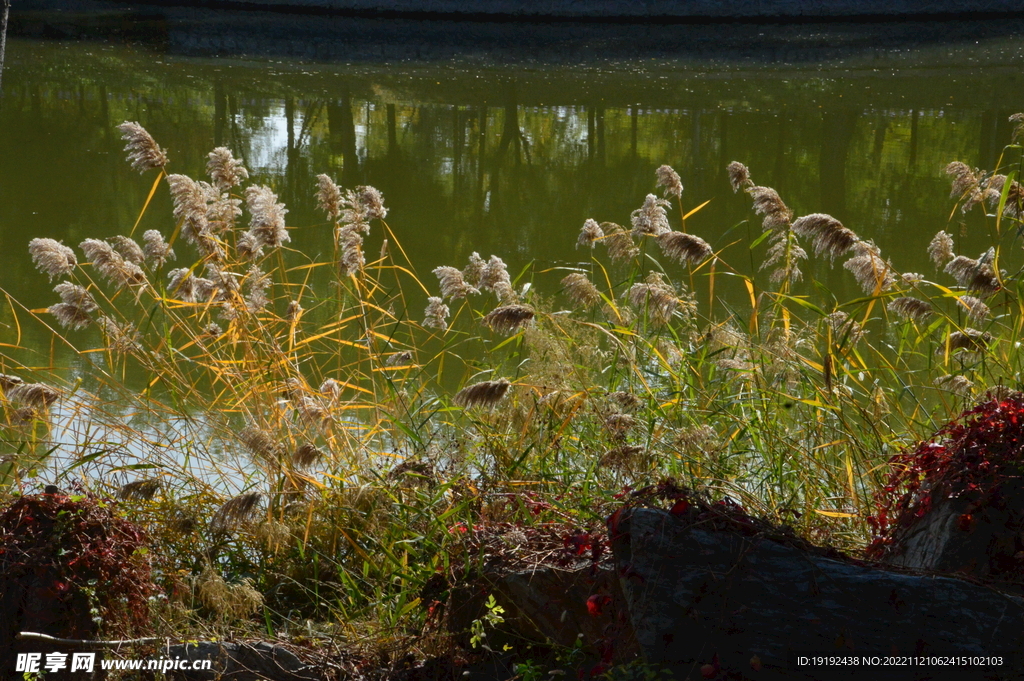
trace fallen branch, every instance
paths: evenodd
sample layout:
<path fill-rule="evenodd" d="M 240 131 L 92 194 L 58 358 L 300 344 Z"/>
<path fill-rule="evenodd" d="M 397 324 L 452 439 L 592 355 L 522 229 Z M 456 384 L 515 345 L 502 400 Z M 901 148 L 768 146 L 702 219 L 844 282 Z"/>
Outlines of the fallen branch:
<path fill-rule="evenodd" d="M 69 639 L 59 638 L 37 632 L 20 632 L 15 635 L 17 639 L 22 640 L 43 641 L 64 646 L 84 648 L 114 648 L 126 645 L 146 643 L 154 643 L 166 640 L 158 637 L 142 638 L 110 641 Z"/>

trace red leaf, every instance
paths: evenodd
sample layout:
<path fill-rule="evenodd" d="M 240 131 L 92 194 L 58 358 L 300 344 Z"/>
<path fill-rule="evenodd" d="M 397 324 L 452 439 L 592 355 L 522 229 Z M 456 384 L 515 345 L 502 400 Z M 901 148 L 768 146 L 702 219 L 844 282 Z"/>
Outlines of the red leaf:
<path fill-rule="evenodd" d="M 595 617 L 602 614 L 602 608 L 611 602 L 611 597 L 606 594 L 596 594 L 589 597 L 586 604 L 589 615 Z"/>
<path fill-rule="evenodd" d="M 670 514 L 676 516 L 684 514 L 688 510 L 690 506 L 689 502 L 685 500 L 680 500 L 675 503 L 670 510 Z"/>

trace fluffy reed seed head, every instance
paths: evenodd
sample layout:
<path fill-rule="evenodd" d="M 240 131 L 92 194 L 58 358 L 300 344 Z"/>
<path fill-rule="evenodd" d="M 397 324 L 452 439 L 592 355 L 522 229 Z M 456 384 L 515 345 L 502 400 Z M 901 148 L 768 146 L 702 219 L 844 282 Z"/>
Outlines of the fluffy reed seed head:
<path fill-rule="evenodd" d="M 793 231 L 800 236 L 811 239 L 814 246 L 815 252 L 818 256 L 827 255 L 833 263 L 837 256 L 844 255 L 852 249 L 854 245 L 859 239 L 855 233 L 842 225 L 840 221 L 829 215 L 821 213 L 816 213 L 798 218 L 792 225 Z"/>
<path fill-rule="evenodd" d="M 478 289 L 466 283 L 463 272 L 453 267 L 445 266 L 434 268 L 433 272 L 438 278 L 441 290 L 442 298 L 448 298 L 454 300 L 464 298 L 471 294 L 475 295 L 481 293 Z"/>
<path fill-rule="evenodd" d="M 283 203 L 278 203 L 278 197 L 269 187 L 258 185 L 251 185 L 246 190 L 246 204 L 251 216 L 248 234 L 252 235 L 253 242 L 259 247 L 277 248 L 290 241 L 285 222 L 285 216 L 288 211 Z"/>
<path fill-rule="evenodd" d="M 145 263 L 145 255 L 142 248 L 132 238 L 122 235 L 115 235 L 105 240 L 126 260 L 137 265 L 141 265 Z"/>
<path fill-rule="evenodd" d="M 900 317 L 918 322 L 922 322 L 933 314 L 933 307 L 930 302 L 907 296 L 896 298 L 889 303 L 887 309 Z"/>
<path fill-rule="evenodd" d="M 138 265 L 125 259 L 107 242 L 94 239 L 87 239 L 79 245 L 95 269 L 110 283 L 118 287 L 143 285 L 146 281 L 145 274 Z"/>
<path fill-rule="evenodd" d="M 390 367 L 407 365 L 413 361 L 413 352 L 406 350 L 397 352 L 389 356 L 385 362 L 386 366 Z"/>
<path fill-rule="evenodd" d="M 792 284 L 802 280 L 802 273 L 799 267 L 799 261 L 807 259 L 807 253 L 799 244 L 795 234 L 790 230 L 774 230 L 769 238 L 770 246 L 758 271 L 777 265 L 782 265 L 771 272 L 770 279 L 772 285 L 787 281 Z"/>
<path fill-rule="evenodd" d="M 69 275 L 77 264 L 77 259 L 72 249 L 55 240 L 47 238 L 34 238 L 29 243 L 29 251 L 33 261 L 39 271 L 47 274 L 51 282 L 53 278 Z"/>
<path fill-rule="evenodd" d="M 681 263 L 699 264 L 714 254 L 713 250 L 708 243 L 701 238 L 690 234 L 673 231 L 669 231 L 655 238 L 665 255 Z"/>
<path fill-rule="evenodd" d="M 198 245 L 199 235 L 209 232 L 207 196 L 201 185 L 185 175 L 177 174 L 167 175 L 167 180 L 173 203 L 173 214 L 175 219 L 182 222 L 181 234 L 189 242 Z"/>
<path fill-rule="evenodd" d="M 317 199 L 317 207 L 325 212 L 329 220 L 337 220 L 341 214 L 342 208 L 342 194 L 340 189 L 334 181 L 327 174 L 321 174 L 317 176 L 317 191 L 315 195 Z"/>
<path fill-rule="evenodd" d="M 971 395 L 974 385 L 974 383 L 962 375 L 945 375 L 935 379 L 934 384 L 937 388 L 943 389 L 960 396 L 967 397 Z"/>
<path fill-rule="evenodd" d="M 117 126 L 126 145 L 124 151 L 128 153 L 127 159 L 131 164 L 132 169 L 140 173 L 140 174 L 152 169 L 165 167 L 169 161 L 165 150 L 158 146 L 152 137 L 139 123 L 126 121 Z"/>
<path fill-rule="evenodd" d="M 752 186 L 747 190 L 752 199 L 755 213 L 764 216 L 763 225 L 764 229 L 779 230 L 788 230 L 793 217 L 792 211 L 786 206 L 777 192 L 771 187 Z"/>
<path fill-rule="evenodd" d="M 949 334 L 948 341 L 949 350 L 952 352 L 959 350 L 975 353 L 984 351 L 994 338 L 990 333 L 981 331 L 971 328 L 966 328 L 962 331 L 955 331 Z M 938 352 L 943 352 L 941 347 Z"/>
<path fill-rule="evenodd" d="M 513 288 L 505 263 L 498 256 L 492 255 L 486 265 L 481 276 L 479 288 L 491 290 L 502 304 L 516 303 L 518 297 Z"/>
<path fill-rule="evenodd" d="M 270 276 L 265 273 L 258 267 L 254 265 L 248 271 L 243 282 L 243 289 L 245 292 L 244 301 L 249 312 L 256 312 L 265 308 L 271 302 L 266 292 L 272 287 L 272 281 Z"/>
<path fill-rule="evenodd" d="M 327 378 L 322 383 L 319 391 L 331 400 L 335 400 L 340 399 L 342 392 L 342 387 L 340 382 L 333 378 Z"/>
<path fill-rule="evenodd" d="M 161 268 L 170 260 L 175 259 L 175 254 L 172 248 L 168 243 L 164 241 L 162 234 L 156 230 L 147 230 L 143 236 L 143 245 L 142 249 L 145 261 L 153 271 Z"/>
<path fill-rule="evenodd" d="M 480 382 L 466 387 L 459 391 L 453 398 L 454 403 L 465 408 L 481 407 L 492 408 L 507 394 L 512 384 L 506 379 L 502 378 L 497 380 Z"/>
<path fill-rule="evenodd" d="M 950 176 L 952 181 L 951 198 L 960 199 L 979 186 L 978 173 L 962 162 L 955 161 L 948 164 L 945 169 L 946 174 Z"/>
<path fill-rule="evenodd" d="M 254 456 L 263 461 L 271 463 L 278 463 L 283 453 L 283 447 L 271 434 L 254 425 L 248 425 L 238 433 L 238 439 Z"/>
<path fill-rule="evenodd" d="M 592 250 L 598 241 L 604 237 L 604 233 L 598 223 L 594 220 L 588 218 L 581 229 L 578 238 L 576 248 L 589 246 Z"/>
<path fill-rule="evenodd" d="M 7 400 L 35 409 L 47 409 L 60 398 L 60 392 L 50 386 L 40 383 L 26 383 L 22 382 L 11 387 L 6 393 Z"/>
<path fill-rule="evenodd" d="M 255 492 L 251 492 L 233 497 L 220 507 L 214 514 L 210 522 L 210 529 L 215 532 L 225 532 L 235 529 L 253 518 L 259 510 L 262 494 Z"/>
<path fill-rule="evenodd" d="M 987 320 L 991 315 L 991 311 L 988 305 L 978 298 L 973 296 L 961 296 L 958 300 L 965 309 L 969 320 L 975 323 L 981 323 Z"/>
<path fill-rule="evenodd" d="M 742 162 L 734 161 L 727 166 L 727 171 L 730 183 L 735 193 L 742 189 L 752 188 L 754 185 L 751 179 L 749 170 Z"/>
<path fill-rule="evenodd" d="M 447 320 L 450 313 L 448 306 L 444 304 L 443 299 L 438 297 L 429 297 L 427 306 L 424 314 L 425 316 L 423 324 L 424 327 L 433 328 L 443 331 L 448 328 Z"/>
<path fill-rule="evenodd" d="M 851 249 L 855 255 L 844 264 L 844 268 L 851 272 L 866 295 L 889 290 L 895 282 L 895 277 L 890 267 L 880 256 L 879 249 L 872 243 L 858 240 Z"/>
<path fill-rule="evenodd" d="M 864 331 L 860 324 L 843 311 L 836 311 L 825 317 L 825 323 L 831 328 L 833 340 L 838 343 L 855 343 L 863 338 Z"/>
<path fill-rule="evenodd" d="M 668 165 L 662 165 L 656 170 L 657 186 L 664 188 L 664 197 L 674 196 L 680 198 L 683 191 L 683 186 L 680 177 L 672 167 Z"/>
<path fill-rule="evenodd" d="M 602 299 L 599 291 L 595 285 L 589 280 L 585 274 L 579 273 L 572 273 L 563 278 L 561 283 L 568 296 L 578 305 L 583 307 L 590 308 L 600 303 Z"/>
<path fill-rule="evenodd" d="M 291 458 L 293 466 L 300 468 L 307 469 L 326 459 L 327 455 L 325 451 L 318 447 L 310 443 L 304 443 L 297 448 L 293 453 Z"/>
<path fill-rule="evenodd" d="M 645 309 L 651 322 L 657 324 L 665 324 L 669 322 L 674 314 L 681 306 L 679 297 L 674 289 L 657 273 L 651 273 L 645 282 L 633 284 L 625 293 L 625 297 L 636 309 Z"/>
<path fill-rule="evenodd" d="M 100 308 L 86 288 L 68 282 L 61 282 L 53 290 L 60 295 L 62 302 L 53 305 L 48 308 L 48 312 L 53 315 L 61 326 L 72 329 L 79 329 L 89 325 L 93 320 L 91 314 Z"/>
<path fill-rule="evenodd" d="M 16 386 L 24 384 L 24 380 L 19 377 L 6 374 L 0 374 L 0 389 L 5 392 L 10 390 Z"/>
<path fill-rule="evenodd" d="M 494 331 L 500 333 L 509 334 L 517 331 L 535 317 L 535 310 L 530 306 L 518 304 L 499 306 L 487 314 L 483 319 L 484 323 Z"/>
<path fill-rule="evenodd" d="M 302 305 L 296 300 L 289 301 L 286 311 L 285 316 L 286 321 L 291 325 L 297 324 L 301 318 L 303 311 Z"/>
<path fill-rule="evenodd" d="M 153 478 L 147 479 L 140 479 L 124 485 L 118 491 L 118 498 L 129 500 L 151 500 L 160 490 L 162 486 L 161 480 Z"/>
<path fill-rule="evenodd" d="M 668 220 L 665 208 L 670 204 L 665 199 L 661 199 L 653 194 L 647 194 L 643 206 L 631 213 L 632 234 L 637 237 L 645 235 L 658 236 L 670 231 Z"/>
<path fill-rule="evenodd" d="M 467 266 L 462 271 L 464 281 L 470 286 L 478 289 L 482 287 L 483 276 L 487 268 L 487 264 L 480 256 L 478 252 L 473 252 L 470 256 Z"/>
<path fill-rule="evenodd" d="M 141 336 L 133 324 L 129 321 L 119 323 L 104 314 L 99 318 L 98 323 L 104 333 L 106 345 L 112 352 L 124 354 L 141 351 L 142 347 L 139 341 Z"/>
<path fill-rule="evenodd" d="M 999 290 L 1000 284 L 991 265 L 984 260 L 984 253 L 982 257 L 976 260 L 962 255 L 957 256 L 946 264 L 944 271 L 949 274 L 962 286 L 970 290 L 984 294 L 990 294 Z"/>
<path fill-rule="evenodd" d="M 206 167 L 206 171 L 213 183 L 220 191 L 225 192 L 249 179 L 249 173 L 242 163 L 234 158 L 231 150 L 225 147 L 217 147 L 208 153 L 208 161 Z"/>
<path fill-rule="evenodd" d="M 1021 220 L 1024 216 L 1024 186 L 1014 180 L 1006 194 L 1006 200 L 1003 215 L 1014 219 Z M 996 198 L 992 205 L 997 205 L 999 198 Z"/>
<path fill-rule="evenodd" d="M 625 261 L 634 259 L 640 252 L 633 238 L 632 234 L 616 223 L 607 222 L 600 224 L 605 236 L 602 241 L 607 248 L 609 255 L 613 261 Z"/>
<path fill-rule="evenodd" d="M 953 236 L 941 229 L 933 238 L 930 243 L 928 249 L 928 253 L 937 269 L 944 269 L 950 261 L 955 258 Z"/>
<path fill-rule="evenodd" d="M 1011 138 L 1011 141 L 1015 143 L 1020 141 L 1024 136 L 1024 113 L 1014 113 L 1007 119 L 1015 125 Z"/>
<path fill-rule="evenodd" d="M 635 427 L 637 423 L 635 417 L 624 413 L 613 413 L 606 417 L 603 423 L 604 427 L 613 438 L 620 438 L 624 437 L 626 433 Z"/>
<path fill-rule="evenodd" d="M 237 220 L 242 214 L 242 199 L 234 198 L 226 192 L 221 192 L 207 183 L 201 182 L 200 186 L 207 195 L 207 218 L 210 233 L 219 233 L 233 229 Z"/>
<path fill-rule="evenodd" d="M 341 276 L 357 276 L 365 266 L 365 256 L 362 248 L 363 238 L 354 224 L 340 226 L 335 232 L 340 256 L 338 265 Z"/>

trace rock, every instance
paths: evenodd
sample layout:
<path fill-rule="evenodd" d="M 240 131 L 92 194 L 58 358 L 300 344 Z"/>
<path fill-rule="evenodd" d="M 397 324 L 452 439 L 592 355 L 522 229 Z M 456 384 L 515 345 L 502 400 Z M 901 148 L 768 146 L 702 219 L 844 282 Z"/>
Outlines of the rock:
<path fill-rule="evenodd" d="M 708 672 L 712 678 L 786 679 L 880 679 L 953 678 L 1018 679 L 1024 677 L 1024 661 L 1016 653 L 1024 648 L 1024 599 L 951 576 L 912 574 L 858 561 L 831 558 L 762 535 L 718 530 L 657 509 L 626 509 L 619 514 L 612 538 L 612 547 L 635 634 L 646 663 L 670 668 L 678 679 L 695 679 Z M 872 667 L 798 667 L 795 660 L 800 654 L 1004 656 L 1003 666 L 898 668 Z"/>
<path fill-rule="evenodd" d="M 181 669 L 168 671 L 167 678 L 173 681 L 320 681 L 323 677 L 320 672 L 301 661 L 293 652 L 282 646 L 266 642 L 260 642 L 252 644 L 231 642 L 201 642 L 166 646 L 157 651 L 158 656 L 166 659 L 195 661 L 208 660 L 212 662 L 210 670 Z"/>

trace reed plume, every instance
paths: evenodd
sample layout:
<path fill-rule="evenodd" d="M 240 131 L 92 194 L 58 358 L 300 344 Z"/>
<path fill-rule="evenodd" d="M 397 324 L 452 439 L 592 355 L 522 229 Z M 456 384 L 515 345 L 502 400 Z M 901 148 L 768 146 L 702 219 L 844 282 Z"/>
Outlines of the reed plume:
<path fill-rule="evenodd" d="M 1019 220 L 1024 216 L 1024 186 L 1014 180 L 1006 194 L 1006 202 L 1004 208 L 1003 215 L 1012 218 Z M 996 198 L 995 200 L 996 204 L 1000 198 Z"/>
<path fill-rule="evenodd" d="M 140 285 L 146 283 L 146 276 L 139 266 L 132 262 L 126 260 L 106 242 L 94 239 L 86 239 L 79 245 L 95 269 L 109 282 L 118 287 Z"/>
<path fill-rule="evenodd" d="M 671 230 L 670 229 L 665 208 L 669 203 L 653 194 L 648 194 L 642 207 L 631 213 L 632 235 L 636 237 L 647 235 L 658 236 Z"/>
<path fill-rule="evenodd" d="M 966 310 L 968 319 L 975 323 L 979 323 L 983 322 L 989 318 L 991 314 L 990 308 L 979 298 L 972 296 L 962 296 L 957 300 L 963 305 Z"/>
<path fill-rule="evenodd" d="M 771 187 L 753 186 L 747 190 L 753 201 L 753 206 L 755 213 L 764 216 L 763 228 L 777 231 L 789 230 L 793 214 L 791 210 L 786 206 L 777 192 Z"/>
<path fill-rule="evenodd" d="M 119 323 L 105 315 L 99 318 L 98 323 L 104 333 L 106 346 L 114 353 L 125 354 L 141 351 L 142 347 L 139 341 L 140 336 L 136 328 L 130 321 Z"/>
<path fill-rule="evenodd" d="M 848 341 L 853 344 L 863 338 L 864 332 L 859 323 L 843 311 L 836 311 L 825 317 L 826 324 L 831 328 L 833 339 L 837 342 Z"/>
<path fill-rule="evenodd" d="M 413 361 L 413 353 L 410 351 L 399 351 L 389 356 L 385 362 L 385 365 L 391 367 L 405 365 Z"/>
<path fill-rule="evenodd" d="M 950 333 L 948 339 L 948 346 L 950 351 L 963 350 L 974 353 L 981 352 L 991 343 L 993 337 L 990 333 L 981 331 L 971 328 L 966 328 L 962 331 L 955 331 Z"/>
<path fill-rule="evenodd" d="M 596 221 L 592 219 L 587 219 L 581 229 L 577 242 L 577 248 L 584 246 L 589 246 L 592 250 L 598 241 L 604 237 L 604 233 Z"/>
<path fill-rule="evenodd" d="M 117 126 L 126 144 L 124 151 L 128 153 L 127 159 L 131 164 L 132 169 L 141 174 L 151 169 L 164 168 L 169 161 L 164 149 L 160 148 L 151 136 L 139 123 L 126 121 Z"/>
<path fill-rule="evenodd" d="M 291 300 L 286 308 L 285 319 L 290 325 L 294 325 L 298 323 L 301 318 L 303 311 L 302 305 L 296 300 Z"/>
<path fill-rule="evenodd" d="M 462 389 L 453 398 L 454 403 L 465 408 L 481 407 L 490 408 L 496 405 L 509 391 L 511 384 L 506 378 L 496 380 L 477 383 Z"/>
<path fill-rule="evenodd" d="M 214 533 L 227 532 L 250 520 L 259 510 L 259 506 L 262 499 L 262 493 L 251 492 L 233 497 L 220 507 L 214 514 L 210 522 L 210 528 Z"/>
<path fill-rule="evenodd" d="M 297 448 L 293 453 L 291 459 L 294 466 L 298 468 L 309 468 L 321 461 L 327 459 L 327 454 L 320 448 L 310 443 L 304 443 Z"/>
<path fill-rule="evenodd" d="M 855 233 L 842 225 L 840 221 L 827 214 L 817 213 L 798 218 L 792 225 L 792 230 L 798 235 L 812 240 L 816 254 L 820 256 L 827 255 L 833 263 L 837 256 L 844 255 L 852 249 L 854 245 L 859 239 Z"/>
<path fill-rule="evenodd" d="M 50 386 L 40 383 L 26 383 L 22 382 L 15 385 L 6 391 L 6 398 L 12 402 L 18 403 L 37 410 L 46 410 L 60 398 L 60 392 Z"/>
<path fill-rule="evenodd" d="M 77 264 L 77 257 L 72 249 L 55 240 L 47 238 L 34 238 L 29 243 L 29 251 L 33 261 L 39 271 L 47 274 L 50 281 L 55 278 L 69 275 Z"/>
<path fill-rule="evenodd" d="M 6 392 L 10 390 L 14 387 L 23 384 L 24 382 L 22 378 L 12 375 L 4 374 L 0 374 L 0 390 Z"/>
<path fill-rule="evenodd" d="M 954 242 L 951 235 L 941 229 L 933 238 L 930 243 L 928 249 L 928 253 L 937 269 L 945 268 L 948 263 L 955 258 L 954 249 Z"/>
<path fill-rule="evenodd" d="M 746 190 L 755 187 L 751 179 L 749 169 L 741 162 L 733 161 L 727 167 L 727 171 L 730 183 L 735 193 L 742 189 Z"/>
<path fill-rule="evenodd" d="M 250 224 L 246 246 L 247 253 L 253 258 L 261 256 L 263 247 L 277 248 L 290 241 L 283 216 L 288 212 L 283 203 L 277 203 L 277 195 L 267 186 L 253 185 L 246 189 L 246 204 L 250 214 Z"/>
<path fill-rule="evenodd" d="M 207 195 L 202 186 L 185 175 L 177 174 L 170 174 L 167 179 L 173 202 L 173 214 L 176 220 L 181 222 L 181 235 L 189 242 L 202 248 L 207 245 L 200 235 L 209 234 Z"/>
<path fill-rule="evenodd" d="M 567 294 L 577 305 L 589 308 L 601 302 L 601 296 L 599 291 L 595 285 L 582 273 L 571 273 L 561 280 L 562 285 Z"/>
<path fill-rule="evenodd" d="M 157 270 L 161 268 L 170 260 L 175 259 L 175 254 L 171 246 L 165 242 L 161 233 L 156 230 L 147 230 L 143 236 L 143 245 L 142 249 L 145 261 L 152 270 Z"/>
<path fill-rule="evenodd" d="M 904 296 L 896 298 L 889 303 L 887 309 L 903 318 L 919 322 L 923 321 L 933 314 L 933 307 L 931 303 L 926 301 L 911 297 Z"/>
<path fill-rule="evenodd" d="M 955 394 L 963 397 L 967 397 L 971 395 L 974 383 L 965 377 L 960 375 L 945 375 L 935 379 L 934 384 L 936 387 L 947 390 Z"/>
<path fill-rule="evenodd" d="M 606 222 L 600 224 L 605 236 L 602 241 L 606 245 L 609 255 L 613 261 L 624 261 L 633 259 L 640 253 L 640 249 L 636 245 L 634 240 L 632 234 L 619 225 L 614 223 Z"/>
<path fill-rule="evenodd" d="M 785 282 L 792 284 L 802 280 L 802 272 L 799 266 L 799 261 L 807 259 L 807 253 L 800 245 L 794 233 L 788 230 L 773 231 L 769 239 L 770 245 L 764 260 L 760 266 L 759 271 L 778 265 L 770 274 L 770 281 L 774 284 Z"/>
<path fill-rule="evenodd" d="M 962 286 L 970 290 L 984 294 L 990 294 L 999 290 L 1000 284 L 990 263 L 990 255 L 986 253 L 976 260 L 963 255 L 957 256 L 946 264 L 944 271 L 949 274 Z"/>
<path fill-rule="evenodd" d="M 478 252 L 473 252 L 470 256 L 468 264 L 462 271 L 464 281 L 470 286 L 477 289 L 482 288 L 482 281 L 487 268 L 487 264 L 480 256 Z"/>
<path fill-rule="evenodd" d="M 512 286 L 511 281 L 504 262 L 498 256 L 492 255 L 486 265 L 480 278 L 479 288 L 492 291 L 501 303 L 508 304 L 514 303 L 519 299 Z"/>
<path fill-rule="evenodd" d="M 272 281 L 269 275 L 265 274 L 258 266 L 251 266 L 245 277 L 243 286 L 246 293 L 244 301 L 249 312 L 256 312 L 265 308 L 271 301 L 267 295 L 267 291 L 272 285 Z"/>
<path fill-rule="evenodd" d="M 206 170 L 214 185 L 220 192 L 227 192 L 234 187 L 238 186 L 244 181 L 249 179 L 249 173 L 242 163 L 234 158 L 232 152 L 227 147 L 218 147 L 209 152 Z"/>
<path fill-rule="evenodd" d="M 316 194 L 317 202 L 317 207 L 325 212 L 328 218 L 333 221 L 338 219 L 341 214 L 342 206 L 342 197 L 341 190 L 333 180 L 326 174 L 317 175 L 318 187 Z"/>
<path fill-rule="evenodd" d="M 327 378 L 322 383 L 320 387 L 320 392 L 333 401 L 340 399 L 342 391 L 342 387 L 340 382 L 333 378 Z"/>
<path fill-rule="evenodd" d="M 249 451 L 252 455 L 265 462 L 274 464 L 278 463 L 283 453 L 283 446 L 277 442 L 271 434 L 254 425 L 247 425 L 238 434 L 238 439 Z"/>
<path fill-rule="evenodd" d="M 61 282 L 53 290 L 60 295 L 62 302 L 53 305 L 48 308 L 48 312 L 56 318 L 59 324 L 65 328 L 80 329 L 90 325 L 93 320 L 91 314 L 100 308 L 86 288 L 68 282 Z"/>
<path fill-rule="evenodd" d="M 709 244 L 699 237 L 681 232 L 669 231 L 655 238 L 665 255 L 681 263 L 699 264 L 713 255 L 713 251 Z"/>
<path fill-rule="evenodd" d="M 160 491 L 162 484 L 159 479 L 150 478 L 133 481 L 122 486 L 119 490 L 117 495 L 120 499 L 133 500 L 150 500 Z"/>
<path fill-rule="evenodd" d="M 122 235 L 115 235 L 105 240 L 126 260 L 136 265 L 143 265 L 145 262 L 145 256 L 141 247 L 132 238 Z"/>
<path fill-rule="evenodd" d="M 952 178 L 951 198 L 960 199 L 979 186 L 979 180 L 976 172 L 964 163 L 955 161 L 948 164 L 945 169 L 946 174 Z"/>
<path fill-rule="evenodd" d="M 674 313 L 680 308 L 680 301 L 675 290 L 661 277 L 660 273 L 651 273 L 645 282 L 633 284 L 626 292 L 625 296 L 636 309 L 645 309 L 650 320 L 657 325 L 669 323 Z"/>
<path fill-rule="evenodd" d="M 1015 125 L 1011 138 L 1011 141 L 1015 143 L 1020 141 L 1024 135 L 1024 113 L 1015 113 L 1010 116 L 1008 120 Z"/>
<path fill-rule="evenodd" d="M 889 290 L 896 281 L 890 266 L 880 257 L 879 249 L 872 242 L 859 241 L 852 248 L 855 255 L 844 264 L 844 268 L 851 272 L 866 295 Z"/>
<path fill-rule="evenodd" d="M 624 438 L 627 433 L 636 426 L 636 420 L 633 416 L 623 413 L 612 413 L 604 419 L 603 425 L 610 435 L 615 439 L 619 439 Z"/>
<path fill-rule="evenodd" d="M 338 265 L 341 276 L 354 276 L 359 274 L 365 266 L 365 258 L 362 247 L 364 238 L 360 235 L 357 225 L 345 225 L 335 229 L 335 236 L 341 256 Z"/>
<path fill-rule="evenodd" d="M 667 165 L 662 165 L 656 170 L 657 186 L 664 188 L 664 197 L 674 196 L 680 198 L 683 191 L 683 186 L 680 177 L 673 168 Z"/>
<path fill-rule="evenodd" d="M 496 332 L 508 334 L 517 331 L 536 316 L 534 309 L 525 305 L 514 304 L 497 307 L 483 318 L 484 323 Z"/>
<path fill-rule="evenodd" d="M 438 297 L 428 297 L 428 305 L 425 309 L 423 327 L 434 328 L 444 331 L 448 328 L 447 319 L 450 313 L 448 306 L 443 303 L 443 299 Z"/>
<path fill-rule="evenodd" d="M 241 199 L 233 198 L 230 194 L 221 192 L 207 183 L 201 182 L 199 184 L 206 195 L 207 207 L 207 222 L 210 233 L 214 234 L 232 230 L 235 226 L 238 217 L 242 216 Z"/>
<path fill-rule="evenodd" d="M 445 266 L 434 268 L 433 272 L 439 280 L 441 290 L 442 298 L 448 298 L 454 300 L 467 297 L 468 295 L 481 293 L 478 289 L 465 283 L 463 272 L 453 267 Z"/>
<path fill-rule="evenodd" d="M 243 578 L 239 584 L 228 585 L 212 566 L 207 565 L 197 580 L 199 600 L 213 612 L 226 619 L 243 619 L 258 611 L 263 606 L 264 600 L 262 595 L 253 587 L 251 578 Z M 216 532 L 227 532 L 228 526 L 211 523 L 211 528 Z"/>

